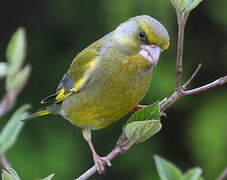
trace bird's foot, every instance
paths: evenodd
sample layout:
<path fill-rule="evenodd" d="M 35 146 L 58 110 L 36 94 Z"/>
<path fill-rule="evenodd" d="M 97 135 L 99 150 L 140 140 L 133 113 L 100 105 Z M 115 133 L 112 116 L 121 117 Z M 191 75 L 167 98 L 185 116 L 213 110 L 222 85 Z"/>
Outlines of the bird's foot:
<path fill-rule="evenodd" d="M 97 154 L 96 153 L 93 157 L 94 162 L 97 170 L 99 174 L 104 174 L 106 169 L 106 166 L 109 166 L 110 168 L 111 164 L 108 158 L 106 157 L 101 157 Z"/>
<path fill-rule="evenodd" d="M 138 105 L 132 110 L 135 112 L 139 111 L 139 110 L 144 108 L 148 106 L 144 105 Z"/>

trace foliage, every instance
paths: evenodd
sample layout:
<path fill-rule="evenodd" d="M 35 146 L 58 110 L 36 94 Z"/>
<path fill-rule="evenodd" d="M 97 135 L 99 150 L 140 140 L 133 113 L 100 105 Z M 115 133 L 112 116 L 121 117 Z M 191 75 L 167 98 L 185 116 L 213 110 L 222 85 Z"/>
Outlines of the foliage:
<path fill-rule="evenodd" d="M 170 162 L 156 155 L 157 156 L 154 156 L 155 161 L 158 172 L 161 179 L 162 180 L 202 180 L 201 173 L 202 175 L 202 171 L 201 168 L 196 168 L 190 169 L 186 172 L 183 174 L 181 170 L 173 164 Z"/>
<path fill-rule="evenodd" d="M 190 11 L 199 5 L 200 2 L 202 2 L 202 0 L 171 0 L 172 3 L 178 12 L 188 12 Z"/>
<path fill-rule="evenodd" d="M 2 173 L 2 180 L 21 180 L 17 173 L 14 169 L 10 168 L 12 169 L 10 169 L 7 171 L 3 170 Z"/>
<path fill-rule="evenodd" d="M 7 48 L 6 57 L 8 62 L 7 65 L 8 65 L 6 81 L 6 89 L 7 91 L 16 93 L 20 91 L 24 86 L 27 81 L 28 78 L 31 70 L 31 65 L 26 65 L 23 69 L 22 66 L 24 62 L 26 49 L 25 31 L 23 28 L 19 28 L 14 34 L 11 39 L 9 43 Z"/>
<path fill-rule="evenodd" d="M 12 146 L 16 141 L 18 136 L 24 125 L 24 122 L 20 121 L 25 118 L 28 114 L 27 110 L 30 108 L 29 105 L 24 105 L 18 109 L 13 115 L 2 130 L 0 134 L 0 153 L 4 153 L 12 147 Z"/>
<path fill-rule="evenodd" d="M 26 47 L 25 32 L 23 28 L 19 28 L 13 35 L 8 45 L 6 55 L 8 63 L 0 63 L 0 67 L 3 72 L 1 73 L 1 77 L 6 77 L 6 90 L 9 95 L 9 97 L 5 96 L 7 101 L 7 98 L 12 98 L 12 100 L 6 102 L 6 104 L 1 105 L 2 111 L 8 111 L 7 107 L 9 103 L 10 104 L 9 108 L 12 108 L 16 100 L 16 96 L 10 97 L 11 94 L 17 95 L 25 85 L 29 76 L 31 68 L 30 65 L 26 65 L 23 69 L 22 67 L 25 57 Z M 4 156 L 8 150 L 14 145 L 24 125 L 23 119 L 24 119 L 29 115 L 28 110 L 31 105 L 25 104 L 18 109 L 12 116 L 2 130 L 0 134 L 0 156 Z M 14 169 L 10 167 L 3 167 L 6 168 L 2 170 L 2 180 L 20 180 L 20 177 Z M 54 174 L 51 174 L 42 180 L 51 180 Z M 0 158 L 6 158 L 2 157 Z"/>
<path fill-rule="evenodd" d="M 135 143 L 139 143 L 143 142 L 148 139 L 159 131 L 160 131 L 161 127 L 160 119 L 161 115 L 159 102 L 157 102 L 142 109 L 137 112 L 134 113 L 129 119 L 123 129 L 124 132 L 127 137 L 131 142 Z"/>
<path fill-rule="evenodd" d="M 20 28 L 13 35 L 8 45 L 6 54 L 8 62 L 0 64 L 2 70 L 1 77 L 6 77 L 6 86 L 5 84 L 6 91 L 6 95 L 4 96 L 0 106 L 0 118 L 6 113 L 12 109 L 15 103 L 18 94 L 23 88 L 29 76 L 31 67 L 28 65 L 24 68 L 22 68 L 25 56 L 25 48 L 26 44 L 25 37 L 25 31 Z M 6 161 L 5 156 L 6 152 L 14 145 L 24 125 L 24 124 L 21 120 L 25 118 L 28 114 L 27 110 L 31 107 L 27 103 L 18 109 L 12 116 L 2 130 L 0 134 L 0 154 L 3 168 L 2 177 L 3 180 L 21 180 L 15 170 L 10 167 Z"/>
<path fill-rule="evenodd" d="M 174 65 L 176 21 L 172 8 L 168 0 L 161 1 L 139 0 L 125 2 L 113 0 L 107 1 L 97 1 L 69 0 L 65 2 L 57 0 L 51 0 L 43 2 L 25 0 L 24 3 L 17 1 L 11 3 L 3 1 L 0 7 L 2 27 L 0 31 L 1 35 L 0 42 L 0 60 L 6 59 L 3 55 L 5 51 L 4 47 L 13 28 L 23 25 L 28 29 L 28 36 L 29 46 L 27 50 L 28 59 L 34 67 L 29 83 L 21 95 L 19 105 L 28 102 L 34 105 L 34 109 L 39 109 L 39 100 L 53 90 L 75 55 L 83 48 L 106 33 L 112 30 L 120 23 L 130 17 L 141 14 L 148 14 L 160 20 L 167 28 L 170 33 L 171 41 L 170 51 L 163 54 L 154 74 L 151 89 L 142 103 L 149 104 L 171 93 L 175 87 Z M 150 141 L 131 149 L 124 157 L 114 161 L 114 165 L 106 176 L 110 180 L 116 179 L 116 175 L 120 179 L 140 179 L 147 180 L 151 178 L 158 179 L 153 163 L 147 162 L 152 153 L 163 153 L 169 159 L 177 159 L 180 164 L 185 167 L 200 165 L 204 170 L 204 177 L 208 180 L 213 180 L 226 165 L 226 135 L 225 130 L 226 108 L 226 87 L 193 97 L 183 98 L 172 107 L 167 119 L 162 121 L 165 130 L 160 131 L 160 136 L 156 136 Z M 53 172 L 57 173 L 56 180 L 71 179 L 76 176 L 91 163 L 86 144 L 82 140 L 80 132 L 59 117 L 54 116 L 41 119 L 29 124 L 23 131 L 20 138 L 7 154 L 15 168 L 24 179 L 33 179 Z M 199 82 L 207 82 L 217 75 L 226 74 L 227 25 L 224 1 L 204 1 L 199 7 L 199 11 L 193 11 L 189 22 L 191 27 L 186 30 L 186 45 L 184 69 L 184 78 L 188 77 L 190 73 L 199 62 L 203 63 L 204 69 L 199 74 Z M 96 133 L 95 142 L 98 150 L 103 154 L 112 148 L 114 140 L 119 134 L 121 123 L 116 124 Z M 8 63 L 0 61 L 0 79 L 7 74 Z M 6 115 L 1 121 L 1 127 L 8 118 Z M 197 78 L 193 83 L 193 86 L 199 85 Z M 188 154 L 178 159 L 180 153 Z M 138 168 L 138 162 L 146 165 Z M 56 156 L 58 160 L 62 163 L 56 163 Z M 3 89 L 1 85 L 1 94 Z"/>

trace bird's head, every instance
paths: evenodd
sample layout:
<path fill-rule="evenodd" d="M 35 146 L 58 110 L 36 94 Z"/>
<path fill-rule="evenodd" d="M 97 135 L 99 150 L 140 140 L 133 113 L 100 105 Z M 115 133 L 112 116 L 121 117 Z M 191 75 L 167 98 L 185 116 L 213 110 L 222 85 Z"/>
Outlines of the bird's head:
<path fill-rule="evenodd" d="M 154 65 L 156 65 L 158 61 L 159 57 L 161 53 L 162 52 L 168 49 L 169 45 L 169 36 L 167 31 L 163 25 L 158 21 L 151 17 L 146 15 L 141 15 L 143 16 L 138 16 L 131 18 L 127 21 L 119 25 L 115 31 L 114 32 L 113 37 L 117 40 L 120 47 L 125 54 L 135 54 L 137 53 L 149 61 Z"/>

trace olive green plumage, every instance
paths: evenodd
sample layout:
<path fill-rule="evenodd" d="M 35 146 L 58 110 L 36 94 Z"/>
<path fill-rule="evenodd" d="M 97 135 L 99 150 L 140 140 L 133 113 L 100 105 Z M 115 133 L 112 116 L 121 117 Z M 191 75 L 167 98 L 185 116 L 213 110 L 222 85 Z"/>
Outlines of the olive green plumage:
<path fill-rule="evenodd" d="M 143 98 L 148 90 L 151 79 L 153 69 L 155 65 L 154 60 L 158 60 L 160 52 L 155 59 L 149 52 L 141 52 L 141 48 L 150 45 L 157 47 L 162 51 L 166 50 L 169 45 L 169 37 L 167 32 L 163 25 L 153 18 L 145 16 L 137 16 L 130 19 L 124 23 L 120 24 L 116 29 L 92 44 L 79 53 L 74 59 L 69 69 L 61 81 L 57 89 L 56 93 L 44 99 L 42 103 L 49 103 L 46 108 L 46 112 L 53 114 L 59 114 L 76 126 L 92 130 L 103 128 L 120 119 L 134 108 Z M 149 60 L 147 56 L 153 57 Z M 35 114 L 37 117 L 39 112 Z"/>
<path fill-rule="evenodd" d="M 50 95 L 41 101 L 42 104 L 47 104 L 45 108 L 29 116 L 28 119 L 30 119 L 49 114 L 59 114 L 69 121 L 74 125 L 82 128 L 82 133 L 90 148 L 96 168 L 99 173 L 105 172 L 105 167 L 112 165 L 107 157 L 100 157 L 96 152 L 91 140 L 91 130 L 95 130 L 103 128 L 119 120 L 125 115 L 134 109 L 143 98 L 148 90 L 150 83 L 153 70 L 158 61 L 160 54 L 169 47 L 169 38 L 168 33 L 162 24 L 150 17 L 145 16 L 137 16 L 130 19 L 124 23 L 120 24 L 116 29 L 92 44 L 79 53 L 74 59 L 67 72 L 63 77 L 58 86 L 55 94 Z"/>
<path fill-rule="evenodd" d="M 137 104 L 141 101 L 148 89 L 151 78 L 151 74 L 152 68 L 148 68 L 144 67 L 140 72 L 140 69 L 132 64 L 128 66 L 124 66 L 124 63 L 129 63 L 130 59 L 125 59 L 124 61 L 119 59 L 119 61 L 113 64 L 110 62 L 100 62 L 100 68 L 98 68 L 92 73 L 94 73 L 91 79 L 81 91 L 78 97 L 76 93 L 64 100 L 62 104 L 61 114 L 73 124 L 80 127 L 91 129 L 99 129 L 105 127 L 110 124 L 118 120 L 133 109 Z"/>

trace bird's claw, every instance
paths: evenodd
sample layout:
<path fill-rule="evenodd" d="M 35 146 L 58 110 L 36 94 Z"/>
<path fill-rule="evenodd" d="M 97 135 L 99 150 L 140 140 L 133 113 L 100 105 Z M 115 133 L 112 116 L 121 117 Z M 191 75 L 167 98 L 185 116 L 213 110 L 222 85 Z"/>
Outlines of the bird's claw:
<path fill-rule="evenodd" d="M 97 170 L 99 174 L 104 174 L 106 169 L 106 166 L 109 166 L 110 168 L 111 164 L 108 158 L 106 157 L 100 157 L 100 156 L 96 154 L 96 155 L 93 156 L 94 162 Z"/>

